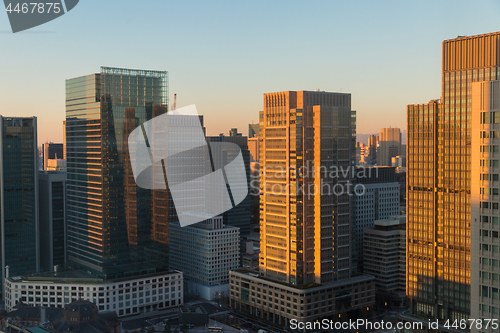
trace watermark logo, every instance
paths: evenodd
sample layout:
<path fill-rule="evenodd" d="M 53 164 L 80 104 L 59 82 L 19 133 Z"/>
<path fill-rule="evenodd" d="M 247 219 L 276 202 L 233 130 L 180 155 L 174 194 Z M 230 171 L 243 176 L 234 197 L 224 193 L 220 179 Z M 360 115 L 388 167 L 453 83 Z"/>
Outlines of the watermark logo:
<path fill-rule="evenodd" d="M 238 145 L 226 142 L 212 142 L 208 145 L 195 105 L 191 105 L 156 117 L 144 123 L 132 131 L 128 138 L 128 145 L 132 169 L 136 184 L 142 188 L 156 190 L 170 190 L 181 227 L 200 222 L 221 214 L 239 204 L 248 195 L 248 183 L 242 153 Z"/>
<path fill-rule="evenodd" d="M 9 0 L 4 0 L 5 6 L 13 33 L 23 31 L 40 25 L 46 23 L 59 17 L 70 11 L 78 4 L 79 0 L 59 0 L 43 1 Z"/>

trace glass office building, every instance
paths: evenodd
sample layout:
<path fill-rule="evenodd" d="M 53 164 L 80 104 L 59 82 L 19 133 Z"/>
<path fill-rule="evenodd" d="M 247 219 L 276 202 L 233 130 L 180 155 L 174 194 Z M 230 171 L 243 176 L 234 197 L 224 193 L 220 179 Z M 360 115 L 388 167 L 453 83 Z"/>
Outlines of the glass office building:
<path fill-rule="evenodd" d="M 468 319 L 471 312 L 471 164 L 480 162 L 471 159 L 472 105 L 472 82 L 498 80 L 500 73 L 500 32 L 488 34 L 456 38 L 443 41 L 442 66 L 442 85 L 441 100 L 434 100 L 428 104 L 408 105 L 407 218 L 407 291 L 412 313 L 421 316 L 454 320 Z"/>
<path fill-rule="evenodd" d="M 168 222 L 176 217 L 167 190 L 150 190 L 137 187 L 134 180 L 128 150 L 128 136 L 134 129 L 150 119 L 167 112 L 168 100 L 168 72 L 102 67 L 99 73 L 66 80 L 66 147 L 68 176 L 67 185 L 67 234 L 67 256 L 69 265 L 74 268 L 84 268 L 101 277 L 111 279 L 167 271 L 168 267 Z"/>
<path fill-rule="evenodd" d="M 15 276 L 31 274 L 38 271 L 39 254 L 37 241 L 39 228 L 38 213 L 38 165 L 37 136 L 37 117 L 24 118 L 0 116 L 0 203 L 1 237 L 0 249 L 2 269 L 2 292 L 6 275 Z M 10 269 L 5 269 L 7 265 Z"/>

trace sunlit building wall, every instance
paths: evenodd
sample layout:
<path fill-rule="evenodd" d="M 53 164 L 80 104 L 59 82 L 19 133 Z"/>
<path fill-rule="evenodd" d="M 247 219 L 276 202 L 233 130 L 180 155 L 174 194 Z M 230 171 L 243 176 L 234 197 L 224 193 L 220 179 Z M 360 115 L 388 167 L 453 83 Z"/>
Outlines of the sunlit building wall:
<path fill-rule="evenodd" d="M 441 99 L 427 104 L 408 105 L 407 208 L 407 294 L 410 300 L 410 309 L 413 314 L 453 320 L 469 318 L 471 310 L 470 292 L 471 252 L 471 158 L 472 82 L 495 80 L 500 74 L 500 32 L 489 34 L 451 39 L 443 42 L 442 65 L 442 86 Z"/>
<path fill-rule="evenodd" d="M 346 192 L 337 194 L 327 191 L 320 193 L 320 189 L 325 186 L 345 185 L 350 178 L 350 173 L 333 178 L 330 173 L 320 174 L 321 166 L 326 170 L 333 168 L 352 171 L 355 140 L 355 123 L 351 109 L 351 94 L 299 91 L 281 92 L 264 94 L 264 111 L 260 112 L 260 168 L 261 172 L 260 223 L 261 240 L 259 265 L 261 273 L 264 277 L 294 285 L 302 285 L 312 283 L 325 283 L 351 277 L 351 229 L 350 224 L 351 212 L 350 195 Z"/>
<path fill-rule="evenodd" d="M 489 82 L 476 82 L 472 84 L 472 113 L 471 158 L 472 162 L 471 167 L 471 288 L 471 318 L 478 319 L 495 319 L 500 321 L 499 309 L 500 305 L 499 293 L 500 285 L 499 277 L 500 245 L 500 226 L 499 222 L 500 214 L 499 206 L 500 198 L 500 181 L 499 177 L 500 169 L 500 81 L 491 81 Z M 491 324 L 487 330 L 486 325 L 481 329 L 474 325 L 472 332 L 494 332 Z"/>

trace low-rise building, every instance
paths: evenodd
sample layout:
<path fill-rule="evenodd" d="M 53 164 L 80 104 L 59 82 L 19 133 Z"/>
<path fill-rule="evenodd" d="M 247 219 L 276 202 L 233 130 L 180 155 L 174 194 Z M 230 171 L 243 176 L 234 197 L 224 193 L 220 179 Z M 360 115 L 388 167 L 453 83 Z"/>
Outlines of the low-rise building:
<path fill-rule="evenodd" d="M 193 295 L 209 300 L 227 296 L 229 289 L 229 271 L 238 268 L 240 263 L 239 255 L 240 245 L 240 231 L 238 227 L 224 225 L 222 217 L 218 216 L 199 223 L 183 227 L 178 223 L 170 223 L 170 269 L 182 271 L 186 282 L 186 290 L 188 294 Z"/>
<path fill-rule="evenodd" d="M 364 273 L 375 277 L 375 282 L 377 301 L 383 306 L 403 306 L 406 296 L 406 216 L 394 216 L 387 219 L 380 220 L 376 220 L 373 227 L 364 229 Z"/>
<path fill-rule="evenodd" d="M 230 273 L 230 307 L 236 310 L 242 311 L 280 326 L 286 325 L 293 319 L 302 322 L 312 322 L 323 318 L 335 316 L 341 318 L 350 312 L 359 317 L 370 312 L 375 304 L 375 287 L 373 277 L 364 275 L 338 281 L 328 284 L 313 284 L 305 286 L 295 286 L 260 277 L 257 271 L 239 269 Z"/>
<path fill-rule="evenodd" d="M 180 306 L 183 302 L 183 272 L 175 271 L 144 275 L 134 278 L 127 278 L 112 280 L 104 280 L 84 271 L 67 271 L 65 272 L 56 272 L 20 277 L 7 277 L 5 283 L 5 307 L 6 311 L 12 311 L 19 302 L 36 307 L 55 307 L 62 308 L 75 301 L 83 299 L 96 305 L 98 311 L 115 311 L 119 317 L 134 314 Z"/>
<path fill-rule="evenodd" d="M 109 311 L 103 313 L 99 313 L 96 304 L 80 299 L 69 304 L 63 308 L 47 308 L 33 307 L 21 304 L 13 311 L 3 316 L 2 321 L 2 326 L 8 328 L 8 332 L 31 333 L 120 333 L 120 326 L 115 312 Z"/>

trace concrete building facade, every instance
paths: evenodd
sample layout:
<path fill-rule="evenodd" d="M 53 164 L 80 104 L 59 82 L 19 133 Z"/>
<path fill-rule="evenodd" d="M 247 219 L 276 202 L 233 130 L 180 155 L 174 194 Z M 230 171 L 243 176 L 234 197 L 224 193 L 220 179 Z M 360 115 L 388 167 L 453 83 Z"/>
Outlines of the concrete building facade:
<path fill-rule="evenodd" d="M 363 235 L 363 229 L 374 227 L 374 222 L 379 219 L 385 219 L 391 216 L 399 215 L 400 203 L 400 186 L 398 182 L 397 175 L 394 167 L 373 167 L 369 168 L 359 168 L 356 174 L 355 183 L 362 185 L 363 191 L 352 196 L 353 208 L 353 251 L 352 255 L 353 265 L 353 272 L 363 272 L 363 248 L 364 244 Z"/>
<path fill-rule="evenodd" d="M 406 297 L 406 231 L 405 227 L 406 223 L 406 216 L 392 216 L 389 218 L 374 221 L 374 226 L 364 229 L 364 254 L 363 273 L 375 277 L 376 296 L 378 304 L 382 306 L 394 306 L 399 307 L 403 305 Z"/>
<path fill-rule="evenodd" d="M 84 271 L 72 271 L 70 272 L 58 272 L 21 277 L 7 277 L 5 284 L 5 307 L 6 311 L 12 311 L 15 305 L 21 301 L 28 305 L 36 307 L 63 307 L 81 298 L 97 305 L 99 311 L 115 311 L 119 317 L 183 305 L 184 290 L 183 285 L 183 272 L 174 271 L 158 275 L 145 275 L 139 278 L 133 279 L 104 280 Z"/>
<path fill-rule="evenodd" d="M 221 216 L 182 228 L 178 222 L 171 223 L 170 248 L 170 269 L 184 272 L 187 293 L 201 297 L 205 299 L 212 300 L 229 294 L 229 271 L 239 268 L 240 262 L 240 229 L 232 226 L 225 226 Z"/>

